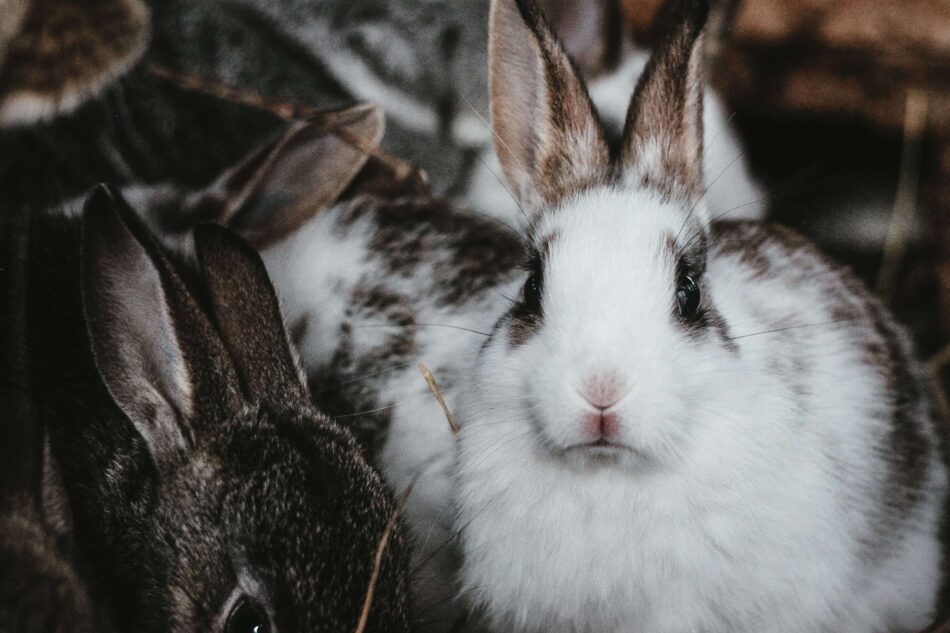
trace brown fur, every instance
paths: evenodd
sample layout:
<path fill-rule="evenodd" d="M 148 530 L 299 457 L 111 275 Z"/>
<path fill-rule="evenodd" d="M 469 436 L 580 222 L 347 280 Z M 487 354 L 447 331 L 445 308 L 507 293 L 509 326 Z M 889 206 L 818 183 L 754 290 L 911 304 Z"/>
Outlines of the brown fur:
<path fill-rule="evenodd" d="M 96 94 L 135 63 L 144 51 L 149 37 L 149 10 L 142 0 L 33 0 L 24 15 L 15 34 L 9 39 L 0 70 L 0 125 L 28 123 L 75 107 L 88 98 Z"/>

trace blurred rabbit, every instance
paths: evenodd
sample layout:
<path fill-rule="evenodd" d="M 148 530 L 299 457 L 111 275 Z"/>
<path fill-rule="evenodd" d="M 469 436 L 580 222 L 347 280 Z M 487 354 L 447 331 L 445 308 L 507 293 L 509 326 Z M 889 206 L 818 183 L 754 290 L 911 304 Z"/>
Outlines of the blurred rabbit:
<path fill-rule="evenodd" d="M 29 315 L 32 399 L 38 419 L 48 424 L 51 451 L 60 469 L 74 520 L 74 540 L 100 590 L 95 597 L 113 612 L 120 631 L 355 631 L 359 620 L 368 614 L 364 631 L 408 631 L 409 618 L 406 575 L 407 551 L 401 527 L 391 525 L 396 508 L 389 492 L 360 456 L 351 435 L 313 409 L 291 352 L 274 292 L 258 256 L 244 243 L 218 226 L 195 230 L 200 273 L 187 276 L 193 292 L 117 192 L 100 186 L 89 198 L 80 215 L 37 214 L 31 230 Z"/>
<path fill-rule="evenodd" d="M 0 0 L 0 88 L 0 126 L 28 124 L 70 111 L 97 94 L 134 64 L 145 50 L 149 35 L 149 9 L 141 0 Z"/>

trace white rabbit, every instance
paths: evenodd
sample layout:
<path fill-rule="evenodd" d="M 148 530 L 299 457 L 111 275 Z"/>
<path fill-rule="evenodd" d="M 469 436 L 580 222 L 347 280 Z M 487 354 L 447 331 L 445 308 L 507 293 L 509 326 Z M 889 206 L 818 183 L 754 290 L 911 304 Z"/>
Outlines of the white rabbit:
<path fill-rule="evenodd" d="M 492 115 L 498 150 L 509 186 L 530 215 L 528 278 L 517 301 L 496 324 L 454 402 L 461 428 L 456 491 L 464 593 L 483 620 L 499 631 L 592 632 L 914 632 L 934 618 L 941 578 L 939 528 L 947 494 L 947 470 L 938 453 L 942 429 L 924 374 L 902 329 L 854 277 L 790 231 L 749 223 L 712 223 L 702 195 L 702 36 L 708 8 L 702 0 L 672 0 L 662 11 L 667 30 L 639 81 L 629 108 L 621 151 L 612 158 L 583 83 L 529 0 L 493 0 L 490 47 Z"/>

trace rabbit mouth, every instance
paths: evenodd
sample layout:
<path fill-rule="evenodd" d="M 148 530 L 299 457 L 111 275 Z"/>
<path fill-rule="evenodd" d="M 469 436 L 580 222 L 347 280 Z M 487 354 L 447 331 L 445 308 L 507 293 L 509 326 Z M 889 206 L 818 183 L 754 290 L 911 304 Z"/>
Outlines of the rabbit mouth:
<path fill-rule="evenodd" d="M 624 443 L 609 440 L 605 438 L 600 438 L 595 441 L 573 444 L 564 448 L 560 451 L 563 456 L 571 456 L 578 455 L 590 458 L 603 459 L 611 459 L 618 458 L 625 455 L 632 455 L 645 457 L 640 451 Z"/>

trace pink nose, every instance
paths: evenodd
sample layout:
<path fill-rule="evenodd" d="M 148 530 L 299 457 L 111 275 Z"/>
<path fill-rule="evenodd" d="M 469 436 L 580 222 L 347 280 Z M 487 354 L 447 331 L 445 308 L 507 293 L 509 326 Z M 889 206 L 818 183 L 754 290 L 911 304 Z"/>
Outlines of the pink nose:
<path fill-rule="evenodd" d="M 603 372 L 594 375 L 586 380 L 580 393 L 585 400 L 594 407 L 603 411 L 611 407 L 622 397 L 623 382 L 615 372 Z"/>

